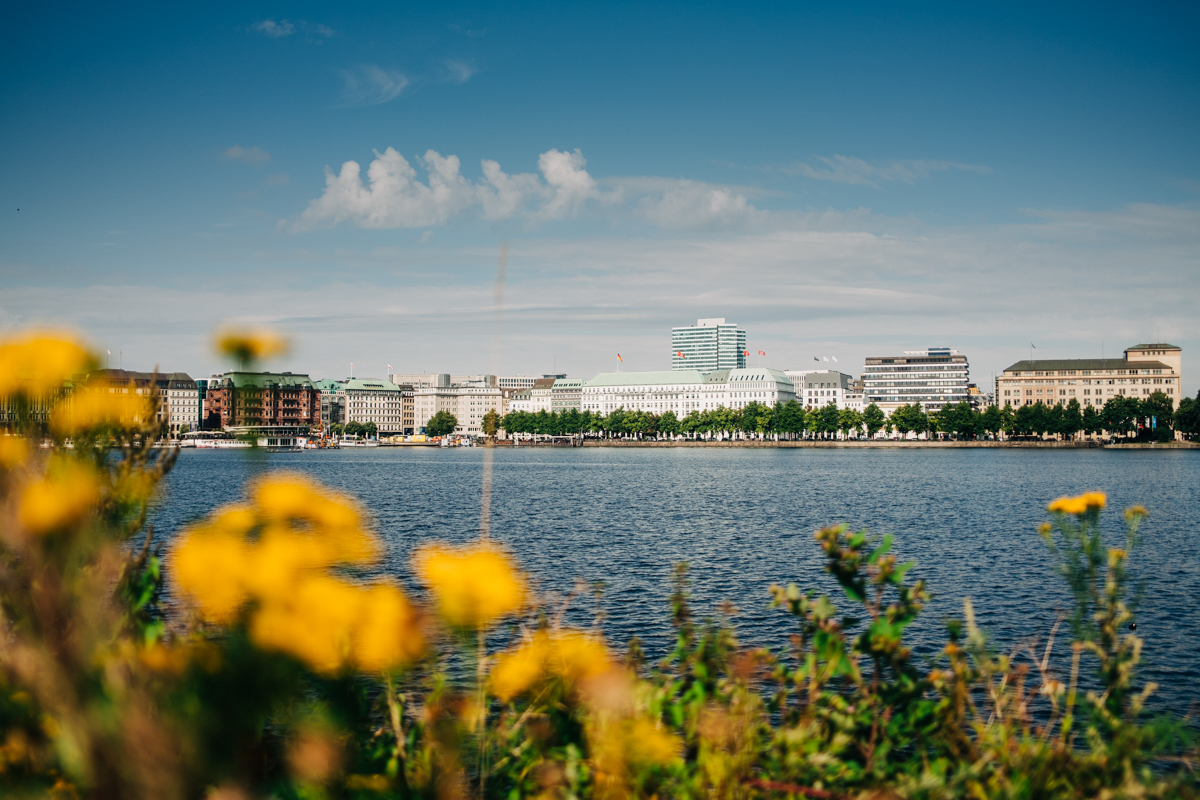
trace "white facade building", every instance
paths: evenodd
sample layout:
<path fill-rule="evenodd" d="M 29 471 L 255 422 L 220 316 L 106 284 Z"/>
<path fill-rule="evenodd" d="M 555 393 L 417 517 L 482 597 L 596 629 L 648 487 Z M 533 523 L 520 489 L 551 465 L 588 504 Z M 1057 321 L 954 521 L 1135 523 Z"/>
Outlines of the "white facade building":
<path fill-rule="evenodd" d="M 344 382 L 342 390 L 345 398 L 345 423 L 357 422 L 362 424 L 375 423 L 379 435 L 393 435 L 403 433 L 405 428 L 404 399 L 399 385 L 379 379 L 363 379 L 353 378 Z"/>
<path fill-rule="evenodd" d="M 727 323 L 725 318 L 697 319 L 696 325 L 672 328 L 672 371 L 695 371 L 706 373 L 721 369 L 737 369 L 746 367 L 746 332 L 733 323 Z"/>
<path fill-rule="evenodd" d="M 581 410 L 582 402 L 582 389 L 585 383 L 582 379 L 561 378 L 555 380 L 551 388 L 551 412 L 558 413 L 570 409 Z"/>
<path fill-rule="evenodd" d="M 930 348 L 924 351 L 906 351 L 900 356 L 867 357 L 863 376 L 865 401 L 876 404 L 888 414 L 903 404 L 918 403 L 928 412 L 969 399 L 969 365 L 966 356 L 948 348 Z"/>
<path fill-rule="evenodd" d="M 707 374 L 692 370 L 681 370 L 628 373 L 602 373 L 582 385 L 582 410 L 606 415 L 619 408 L 657 414 L 670 410 L 680 419 L 694 411 L 701 412 L 721 407 L 740 409 L 753 402 L 771 406 L 795 399 L 795 390 L 791 381 L 782 371 L 759 367 L 733 370 L 718 370 Z"/>
<path fill-rule="evenodd" d="M 498 376 L 497 381 L 498 387 L 504 389 L 527 389 L 532 387 L 537 378 L 530 376 Z"/>
<path fill-rule="evenodd" d="M 862 393 L 853 391 L 851 385 L 854 381 L 853 376 L 833 370 L 789 370 L 784 373 L 794 382 L 798 402 L 806 408 L 816 408 L 824 406 L 833 401 L 839 409 L 851 408 L 861 411 L 864 406 Z"/>

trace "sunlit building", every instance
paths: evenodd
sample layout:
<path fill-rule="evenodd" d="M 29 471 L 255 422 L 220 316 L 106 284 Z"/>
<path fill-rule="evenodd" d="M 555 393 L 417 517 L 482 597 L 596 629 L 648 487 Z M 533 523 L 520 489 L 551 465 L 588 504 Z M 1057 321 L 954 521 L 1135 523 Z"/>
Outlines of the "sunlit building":
<path fill-rule="evenodd" d="M 997 405 L 1006 406 L 1068 403 L 1075 398 L 1081 406 L 1102 406 L 1110 399 L 1116 396 L 1144 398 L 1159 390 L 1177 407 L 1181 399 L 1182 367 L 1182 350 L 1178 346 L 1162 343 L 1137 344 L 1125 350 L 1123 358 L 1102 359 L 1035 359 L 1018 361 L 1006 369 L 996 380 Z"/>
<path fill-rule="evenodd" d="M 746 332 L 733 323 L 727 323 L 724 318 L 697 319 L 696 325 L 672 328 L 672 371 L 693 371 L 706 373 L 721 369 L 737 369 L 746 367 Z"/>
<path fill-rule="evenodd" d="M 923 351 L 905 351 L 902 355 L 892 356 L 868 357 L 865 362 L 863 378 L 863 403 L 874 403 L 887 413 L 903 405 L 918 403 L 928 412 L 969 399 L 969 366 L 967 358 L 956 350 L 945 348 L 931 348 Z"/>

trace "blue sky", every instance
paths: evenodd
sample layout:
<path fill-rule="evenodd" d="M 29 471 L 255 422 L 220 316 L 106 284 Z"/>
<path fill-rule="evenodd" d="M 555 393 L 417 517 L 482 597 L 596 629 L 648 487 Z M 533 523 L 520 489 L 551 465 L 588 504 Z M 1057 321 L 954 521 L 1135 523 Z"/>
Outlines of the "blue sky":
<path fill-rule="evenodd" d="M 222 366 L 208 350 L 212 329 L 228 319 L 272 325 L 293 335 L 294 352 L 276 365 L 323 377 L 398 371 L 539 373 L 556 368 L 584 377 L 612 368 L 616 351 L 630 368 L 667 368 L 670 327 L 713 315 L 739 322 L 771 367 L 800 367 L 827 353 L 856 373 L 864 356 L 945 344 L 966 352 L 981 383 L 1036 345 L 1048 357 L 1111 355 L 1136 342 L 1165 339 L 1195 353 L 1200 275 L 1200 15 L 1189 5 L 962 6 L 596 5 L 527 3 L 513 6 L 239 4 L 203 9 L 71 6 L 17 9 L 0 35 L 0 325 L 68 324 L 133 367 L 179 369 L 201 376 Z M 510 245 L 500 357 L 492 358 L 494 281 L 500 242 Z M 1190 395 L 1200 387 L 1194 370 L 1184 380 Z"/>

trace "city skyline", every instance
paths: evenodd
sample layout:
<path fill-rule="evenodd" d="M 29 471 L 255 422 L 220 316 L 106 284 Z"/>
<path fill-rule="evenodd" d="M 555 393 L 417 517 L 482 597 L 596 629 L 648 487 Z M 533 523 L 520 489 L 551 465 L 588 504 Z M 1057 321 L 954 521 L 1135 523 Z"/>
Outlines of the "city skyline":
<path fill-rule="evenodd" d="M 39 7 L 19 7 L 3 33 L 0 110 L 17 124 L 0 129 L 0 327 L 69 326 L 126 368 L 212 374 L 227 367 L 211 349 L 211 333 L 224 321 L 263 324 L 293 337 L 293 353 L 266 366 L 327 377 L 384 376 L 386 370 L 588 375 L 616 369 L 665 369 L 669 330 L 698 318 L 727 317 L 746 330 L 751 365 L 802 370 L 814 356 L 836 355 L 847 371 L 880 354 L 945 345 L 967 353 L 980 386 L 1036 347 L 1041 358 L 1110 358 L 1136 342 L 1167 341 L 1193 352 L 1200 340 L 1194 307 L 1200 281 L 1200 155 L 1194 147 L 1200 92 L 1195 9 L 975 9 L 946 4 L 915 9 L 762 7 L 756 10 L 615 6 L 605 15 L 547 4 L 510 9 L 468 4 L 396 11 L 386 6 L 222 7 L 197 15 L 175 10 L 81 8 L 64 17 Z M 497 264 L 508 243 L 498 362 L 493 363 Z M 1200 377 L 1189 371 L 1182 390 L 1194 397 Z"/>

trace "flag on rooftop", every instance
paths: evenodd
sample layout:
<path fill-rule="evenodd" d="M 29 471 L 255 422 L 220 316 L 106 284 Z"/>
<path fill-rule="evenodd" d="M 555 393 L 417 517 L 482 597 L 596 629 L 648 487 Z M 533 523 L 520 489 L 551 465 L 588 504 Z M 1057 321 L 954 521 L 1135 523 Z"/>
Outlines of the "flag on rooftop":
<path fill-rule="evenodd" d="M 758 354 L 764 356 L 766 355 L 765 351 L 759 350 L 758 349 Z"/>
<path fill-rule="evenodd" d="M 617 359 L 623 363 L 623 359 L 619 353 L 617 353 Z"/>

